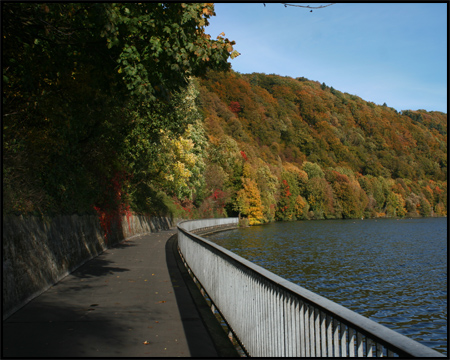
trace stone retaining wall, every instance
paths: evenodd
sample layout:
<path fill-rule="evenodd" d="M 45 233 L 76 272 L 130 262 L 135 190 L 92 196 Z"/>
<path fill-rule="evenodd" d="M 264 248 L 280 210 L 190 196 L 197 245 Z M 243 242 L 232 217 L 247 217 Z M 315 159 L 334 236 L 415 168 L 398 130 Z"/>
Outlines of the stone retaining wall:
<path fill-rule="evenodd" d="M 99 255 L 106 249 L 129 237 L 140 234 L 168 229 L 176 224 L 172 219 L 134 215 L 128 217 L 124 216 L 121 223 L 111 227 L 111 232 L 106 241 L 97 216 L 87 215 L 58 216 L 50 219 L 43 219 L 32 216 L 16 216 L 12 215 L 3 217 L 2 243 L 3 251 L 3 320 L 50 287 L 89 260 Z"/>

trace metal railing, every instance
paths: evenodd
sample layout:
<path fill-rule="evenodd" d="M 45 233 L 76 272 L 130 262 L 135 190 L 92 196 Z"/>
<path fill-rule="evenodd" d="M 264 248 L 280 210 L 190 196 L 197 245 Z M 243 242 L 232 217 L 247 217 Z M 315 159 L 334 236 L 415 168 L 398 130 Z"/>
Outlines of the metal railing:
<path fill-rule="evenodd" d="M 238 225 L 238 218 L 223 218 L 179 222 L 178 227 L 178 241 L 181 254 L 210 299 L 231 328 L 248 355 L 263 357 L 297 356 L 308 357 L 373 357 L 377 356 L 434 357 L 444 357 L 444 355 L 434 350 L 325 298 L 286 280 L 198 235 L 193 234 L 193 230 L 213 226 Z"/>

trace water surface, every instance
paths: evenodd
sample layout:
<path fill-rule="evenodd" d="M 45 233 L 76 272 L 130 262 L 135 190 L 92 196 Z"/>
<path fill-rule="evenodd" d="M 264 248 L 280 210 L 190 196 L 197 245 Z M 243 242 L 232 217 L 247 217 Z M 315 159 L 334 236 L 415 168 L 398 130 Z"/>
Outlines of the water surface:
<path fill-rule="evenodd" d="M 346 307 L 438 351 L 447 354 L 447 218 L 424 218 L 415 219 L 322 220 L 316 221 L 281 222 L 213 234 L 207 238 L 218 244 L 280 276 Z"/>

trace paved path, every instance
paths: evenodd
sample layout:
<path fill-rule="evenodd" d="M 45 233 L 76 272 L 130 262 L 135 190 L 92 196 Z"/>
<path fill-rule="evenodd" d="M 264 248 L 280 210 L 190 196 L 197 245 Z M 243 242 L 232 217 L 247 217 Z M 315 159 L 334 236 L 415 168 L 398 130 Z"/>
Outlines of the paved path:
<path fill-rule="evenodd" d="M 233 348 L 182 265 L 175 251 L 176 242 L 175 229 L 132 237 L 87 263 L 42 294 L 3 322 L 2 357 L 108 357 L 200 357 L 237 356 Z"/>

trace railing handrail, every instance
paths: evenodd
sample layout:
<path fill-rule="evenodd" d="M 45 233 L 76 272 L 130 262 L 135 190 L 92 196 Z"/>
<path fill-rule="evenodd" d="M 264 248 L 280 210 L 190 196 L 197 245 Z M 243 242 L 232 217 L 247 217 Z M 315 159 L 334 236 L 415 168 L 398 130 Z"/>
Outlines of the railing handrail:
<path fill-rule="evenodd" d="M 238 223 L 238 218 L 224 218 L 222 219 L 210 219 L 206 222 L 202 220 L 187 221 L 183 221 L 177 224 L 178 230 L 193 240 L 212 251 L 239 264 L 250 271 L 258 274 L 277 286 L 317 307 L 326 314 L 329 314 L 346 324 L 350 324 L 359 332 L 384 345 L 393 351 L 401 355 L 417 357 L 443 357 L 444 355 L 424 345 L 378 323 L 355 312 L 326 298 L 289 281 L 273 273 L 206 239 L 190 232 L 198 227 L 203 228 L 205 223 L 212 223 L 211 220 L 219 220 L 218 225 L 225 222 L 220 220 L 232 220 L 231 223 Z M 189 259 L 185 259 L 189 265 Z"/>

